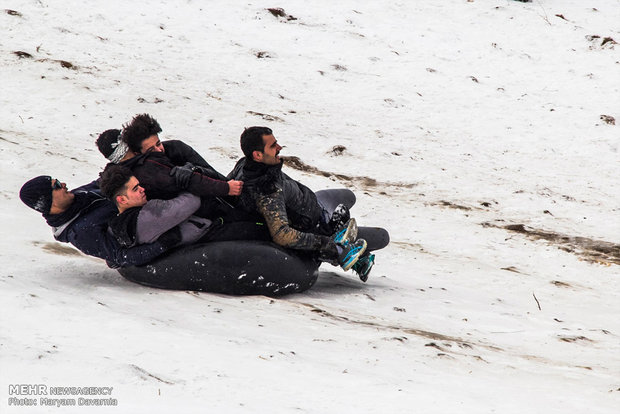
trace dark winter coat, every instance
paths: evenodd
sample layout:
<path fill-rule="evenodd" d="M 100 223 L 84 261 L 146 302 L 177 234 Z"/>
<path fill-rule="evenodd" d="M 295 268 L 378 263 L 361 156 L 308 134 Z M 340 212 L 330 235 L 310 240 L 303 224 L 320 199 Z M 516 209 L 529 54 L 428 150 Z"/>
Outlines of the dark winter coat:
<path fill-rule="evenodd" d="M 216 170 L 198 153 L 190 146 L 179 140 L 169 140 L 161 142 L 165 150 L 165 154 L 174 165 L 178 166 L 182 166 L 188 162 L 196 166 L 202 167 L 208 177 L 224 181 L 227 181 L 225 176 L 221 174 Z"/>
<path fill-rule="evenodd" d="M 202 198 L 201 207 L 196 214 L 202 217 L 212 218 L 220 216 L 224 207 L 222 201 L 216 197 L 225 197 L 229 190 L 228 183 L 198 172 L 193 173 L 187 188 L 179 187 L 174 177 L 169 174 L 175 166 L 165 154 L 160 152 L 150 152 L 133 157 L 118 164 L 130 169 L 143 187 L 149 200 L 154 199 L 168 200 L 173 198 L 183 191 L 187 191 Z"/>
<path fill-rule="evenodd" d="M 200 206 L 200 199 L 196 196 L 189 193 L 182 193 L 178 196 L 169 200 L 149 200 L 144 206 L 131 208 L 111 219 L 109 224 L 111 232 L 123 246 L 130 247 L 155 241 L 163 234 L 174 227 L 179 226 L 181 237 L 181 244 L 190 244 L 196 242 L 208 232 L 211 224 L 210 220 L 192 215 Z"/>
<path fill-rule="evenodd" d="M 230 178 L 244 181 L 243 191 L 238 201 L 237 208 L 258 212 L 264 219 L 274 242 L 285 247 L 302 250 L 324 251 L 329 250 L 331 256 L 336 252 L 335 246 L 329 237 L 312 233 L 316 228 L 322 213 L 322 209 L 318 203 L 315 194 L 307 187 L 281 172 L 282 164 L 271 166 L 242 158 L 229 175 Z"/>
<path fill-rule="evenodd" d="M 75 216 L 69 218 L 63 223 L 58 223 L 53 229 L 55 239 L 61 242 L 68 242 L 85 254 L 106 260 L 110 267 L 121 267 L 146 264 L 167 250 L 171 247 L 165 243 L 158 241 L 132 248 L 123 248 L 108 232 L 108 221 L 118 213 L 116 206 L 100 194 L 96 181 L 71 191 L 75 194 L 84 193 L 90 199 L 90 203 L 77 212 Z"/>
<path fill-rule="evenodd" d="M 162 199 L 167 200 L 175 197 L 182 191 L 186 191 L 201 197 L 224 196 L 228 195 L 229 187 L 226 181 L 215 179 L 197 172 L 193 174 L 187 189 L 182 189 L 178 187 L 174 178 L 170 174 L 171 169 L 175 166 L 165 154 L 160 152 L 150 152 L 133 157 L 118 164 L 129 168 L 145 190 L 148 199 Z"/>
<path fill-rule="evenodd" d="M 244 180 L 244 190 L 239 201 L 241 207 L 249 211 L 255 210 L 254 195 L 258 192 L 265 193 L 272 193 L 278 188 L 282 190 L 286 211 L 290 224 L 295 228 L 302 231 L 311 231 L 317 226 L 322 214 L 322 210 L 313 191 L 304 185 L 282 172 L 283 163 L 273 166 L 246 160 L 246 158 L 241 158 L 229 175 L 229 179 Z"/>

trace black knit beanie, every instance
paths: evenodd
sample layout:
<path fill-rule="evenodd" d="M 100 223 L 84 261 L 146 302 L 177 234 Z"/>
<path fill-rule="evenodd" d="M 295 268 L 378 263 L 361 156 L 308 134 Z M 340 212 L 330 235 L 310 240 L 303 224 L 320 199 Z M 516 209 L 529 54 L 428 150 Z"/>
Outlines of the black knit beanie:
<path fill-rule="evenodd" d="M 38 176 L 28 181 L 21 187 L 19 195 L 21 200 L 28 206 L 33 209 L 44 214 L 49 213 L 52 205 L 52 178 L 49 176 Z"/>
<path fill-rule="evenodd" d="M 121 130 L 117 129 L 109 129 L 100 134 L 96 142 L 98 148 L 102 155 L 109 160 L 116 163 L 125 155 L 126 151 L 126 146 L 120 139 Z M 113 158 L 118 158 L 118 160 L 113 161 Z M 120 152 L 124 152 L 121 156 Z M 118 148 L 120 144 L 121 148 Z"/>

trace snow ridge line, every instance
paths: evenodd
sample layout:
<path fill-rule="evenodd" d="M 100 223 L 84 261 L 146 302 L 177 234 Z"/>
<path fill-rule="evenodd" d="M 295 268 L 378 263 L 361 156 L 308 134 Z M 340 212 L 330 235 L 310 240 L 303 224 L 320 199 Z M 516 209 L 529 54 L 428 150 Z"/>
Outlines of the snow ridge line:
<path fill-rule="evenodd" d="M 418 185 L 417 183 L 403 183 L 379 181 L 373 178 L 365 176 L 353 176 L 326 171 L 321 170 L 304 162 L 297 156 L 281 156 L 280 158 L 284 161 L 286 166 L 293 168 L 300 171 L 331 178 L 331 177 L 336 178 L 342 181 L 356 183 L 364 187 L 387 187 L 412 188 Z"/>
<path fill-rule="evenodd" d="M 376 328 L 390 330 L 394 330 L 405 333 L 440 341 L 444 341 L 457 343 L 462 348 L 472 348 L 476 345 L 495 351 L 502 351 L 504 350 L 496 346 L 481 344 L 474 344 L 460 338 L 424 330 L 413 328 L 409 328 L 393 325 L 355 319 L 351 319 L 345 316 L 335 314 L 310 303 L 300 303 L 299 304 L 310 309 L 310 311 L 318 314 L 323 317 L 338 321 L 372 328 Z"/>
<path fill-rule="evenodd" d="M 620 265 L 620 244 L 617 244 L 605 241 L 595 240 L 589 238 L 577 236 L 573 236 L 527 227 L 523 224 L 498 225 L 486 222 L 482 226 L 502 229 L 522 234 L 531 239 L 536 240 L 543 240 L 556 245 L 561 249 L 579 256 L 584 260 L 592 263 L 596 263 L 607 266 L 616 265 Z"/>

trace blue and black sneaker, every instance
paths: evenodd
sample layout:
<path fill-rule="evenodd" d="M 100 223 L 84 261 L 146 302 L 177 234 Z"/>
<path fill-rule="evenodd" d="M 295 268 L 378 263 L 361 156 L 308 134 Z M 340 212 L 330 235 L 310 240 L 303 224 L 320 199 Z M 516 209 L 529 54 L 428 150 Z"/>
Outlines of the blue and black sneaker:
<path fill-rule="evenodd" d="M 373 266 L 374 266 L 375 256 L 374 254 L 367 252 L 358 259 L 358 261 L 351 267 L 358 275 L 360 279 L 364 282 L 366 282 L 369 274 Z"/>
<path fill-rule="evenodd" d="M 362 239 L 358 239 L 352 243 L 348 243 L 342 247 L 342 252 L 339 254 L 338 261 L 343 270 L 348 271 L 358 260 L 365 251 L 367 246 L 366 240 Z"/>
<path fill-rule="evenodd" d="M 344 246 L 355 241 L 357 237 L 358 230 L 355 218 L 351 218 L 339 229 L 333 234 L 332 238 L 335 243 Z"/>

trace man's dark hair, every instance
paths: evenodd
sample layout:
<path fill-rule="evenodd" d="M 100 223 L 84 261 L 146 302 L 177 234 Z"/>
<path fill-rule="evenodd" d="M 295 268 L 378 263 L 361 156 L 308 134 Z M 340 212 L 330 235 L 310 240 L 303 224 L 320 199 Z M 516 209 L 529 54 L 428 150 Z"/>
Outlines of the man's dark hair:
<path fill-rule="evenodd" d="M 125 125 L 122 134 L 122 139 L 128 146 L 130 150 L 136 153 L 141 153 L 141 142 L 153 135 L 159 134 L 162 130 L 157 121 L 148 114 L 139 114 L 134 117 L 131 122 Z"/>
<path fill-rule="evenodd" d="M 242 151 L 248 160 L 253 160 L 253 152 L 256 151 L 264 152 L 264 145 L 262 137 L 265 135 L 272 135 L 272 131 L 269 127 L 255 126 L 251 126 L 253 127 L 246 128 L 242 134 L 241 133 L 240 142 Z"/>
<path fill-rule="evenodd" d="M 133 175 L 132 171 L 129 168 L 111 163 L 106 166 L 104 170 L 100 175 L 99 187 L 104 196 L 112 201 L 116 204 L 116 196 L 123 194 L 124 187 Z"/>
<path fill-rule="evenodd" d="M 113 152 L 116 147 L 114 144 L 118 142 L 120 137 L 121 131 L 117 129 L 108 129 L 100 134 L 96 140 L 96 144 L 99 150 L 104 157 L 108 158 Z"/>

